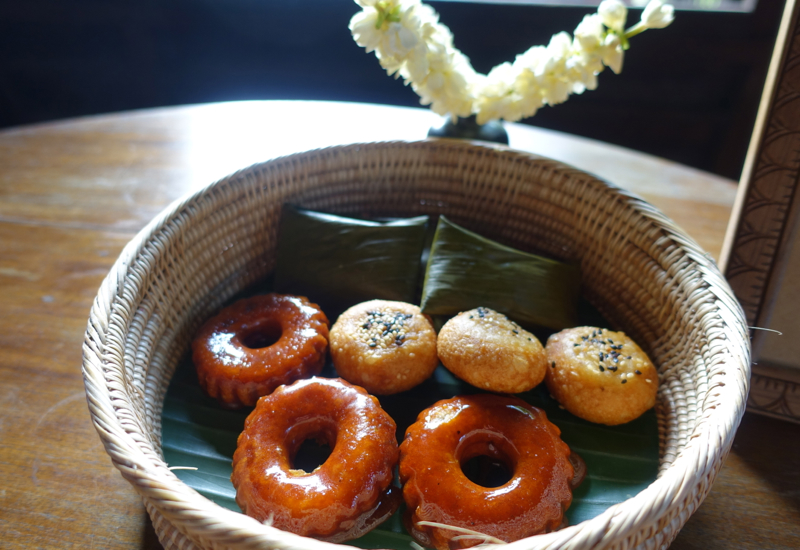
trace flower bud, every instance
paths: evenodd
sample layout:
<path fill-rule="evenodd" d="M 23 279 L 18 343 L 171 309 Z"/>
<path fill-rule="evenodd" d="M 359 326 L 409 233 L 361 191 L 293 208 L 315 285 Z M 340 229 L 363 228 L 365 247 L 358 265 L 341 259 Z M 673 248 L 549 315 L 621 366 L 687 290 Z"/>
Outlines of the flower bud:
<path fill-rule="evenodd" d="M 598 6 L 598 12 L 604 25 L 616 32 L 620 33 L 624 31 L 624 27 L 627 19 L 627 7 L 619 0 L 605 0 Z"/>
<path fill-rule="evenodd" d="M 663 28 L 671 24 L 674 18 L 674 7 L 669 4 L 665 4 L 660 0 L 651 0 L 644 9 L 641 18 L 642 24 L 647 28 Z"/>

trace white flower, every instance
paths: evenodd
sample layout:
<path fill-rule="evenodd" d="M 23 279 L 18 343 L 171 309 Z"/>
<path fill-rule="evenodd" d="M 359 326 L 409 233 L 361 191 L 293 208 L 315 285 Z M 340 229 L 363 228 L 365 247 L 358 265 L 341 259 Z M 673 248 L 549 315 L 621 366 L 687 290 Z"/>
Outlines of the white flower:
<path fill-rule="evenodd" d="M 351 19 L 349 27 L 356 42 L 369 52 L 374 50 L 384 67 L 392 73 L 397 70 L 404 59 L 423 39 L 426 12 L 418 0 L 356 0 L 365 8 Z"/>
<path fill-rule="evenodd" d="M 521 118 L 532 116 L 544 103 L 541 86 L 541 79 L 535 74 L 538 67 L 544 66 L 548 58 L 547 48 L 543 46 L 536 46 L 517 56 L 512 67 L 517 76 L 513 83 L 518 105 L 517 108 Z M 505 119 L 511 121 L 519 119 Z"/>
<path fill-rule="evenodd" d="M 627 17 L 627 7 L 619 0 L 605 0 L 598 6 L 598 13 L 601 18 L 604 25 L 610 29 L 618 33 L 623 33 Z"/>
<path fill-rule="evenodd" d="M 615 74 L 619 74 L 622 69 L 624 52 L 622 48 L 619 36 L 614 34 L 610 34 L 605 38 L 602 60 L 604 64 L 610 68 Z"/>
<path fill-rule="evenodd" d="M 672 5 L 663 3 L 662 0 L 651 0 L 644 9 L 641 18 L 641 22 L 646 28 L 657 29 L 663 28 L 671 24 L 674 19 L 674 8 Z"/>
<path fill-rule="evenodd" d="M 574 32 L 574 36 L 580 47 L 584 52 L 590 55 L 598 50 L 602 46 L 604 38 L 605 32 L 603 25 L 603 20 L 599 14 L 592 14 L 585 16 L 581 22 L 576 28 Z"/>
<path fill-rule="evenodd" d="M 642 21 L 626 32 L 624 27 L 628 11 L 620 0 L 603 0 L 597 13 L 585 16 L 574 32 L 574 38 L 564 32 L 554 35 L 547 46 L 535 46 L 518 56 L 512 64 L 504 63 L 496 67 L 487 75 L 481 75 L 473 69 L 467 57 L 454 47 L 452 34 L 447 27 L 439 23 L 438 14 L 429 6 L 418 0 L 355 0 L 363 9 L 351 19 L 350 30 L 357 43 L 369 51 L 374 51 L 382 67 L 391 75 L 402 78 L 420 97 L 420 101 L 436 113 L 453 117 L 465 117 L 475 113 L 480 124 L 497 119 L 515 121 L 532 115 L 545 104 L 555 105 L 566 100 L 572 94 L 597 88 L 597 76 L 606 66 L 616 73 L 621 72 L 624 54 L 622 42 L 648 28 L 660 28 L 668 25 L 674 18 L 674 8 L 658 0 L 652 0 L 642 14 Z"/>
<path fill-rule="evenodd" d="M 471 115 L 474 98 L 471 92 L 477 76 L 465 56 L 459 51 L 444 44 L 439 44 L 427 52 L 428 72 L 424 79 L 409 81 L 419 96 L 422 104 L 429 105 L 434 112 L 443 115 L 447 114 L 464 117 Z"/>
<path fill-rule="evenodd" d="M 566 76 L 568 71 L 567 62 L 572 53 L 572 41 L 568 33 L 562 32 L 553 36 L 546 50 L 546 54 L 538 66 L 534 71 L 534 75 L 538 81 L 541 90 L 541 94 L 544 102 L 553 105 L 566 101 L 572 87 Z"/>
<path fill-rule="evenodd" d="M 567 65 L 569 72 L 570 81 L 572 82 L 572 92 L 579 94 L 586 90 L 594 90 L 597 86 L 597 75 L 602 69 L 602 63 L 600 63 L 600 68 L 598 71 L 593 67 L 597 64 L 594 57 L 588 59 L 592 64 L 587 64 L 583 58 L 578 56 L 574 56 L 568 61 Z"/>
<path fill-rule="evenodd" d="M 509 121 L 519 120 L 523 116 L 520 110 L 519 97 L 515 92 L 515 86 L 518 73 L 517 69 L 509 63 L 503 63 L 493 68 L 483 81 L 479 91 L 476 95 L 477 123 L 483 124 L 489 121 L 502 118 Z"/>
<path fill-rule="evenodd" d="M 377 25 L 379 13 L 375 9 L 364 9 L 353 16 L 349 24 L 349 28 L 354 39 L 358 45 L 365 48 L 368 53 L 376 49 L 383 36 L 382 31 Z"/>
<path fill-rule="evenodd" d="M 393 22 L 388 24 L 388 28 L 384 33 L 384 39 L 381 44 L 381 51 L 382 55 L 398 58 L 404 58 L 419 43 L 418 30 L 414 28 L 410 28 L 398 22 Z"/>

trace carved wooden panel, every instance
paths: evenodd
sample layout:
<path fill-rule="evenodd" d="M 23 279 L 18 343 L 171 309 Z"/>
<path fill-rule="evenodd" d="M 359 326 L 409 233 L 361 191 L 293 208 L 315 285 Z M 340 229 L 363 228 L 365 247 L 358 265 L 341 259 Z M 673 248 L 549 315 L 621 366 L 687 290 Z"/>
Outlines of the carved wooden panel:
<path fill-rule="evenodd" d="M 754 374 L 751 381 L 751 387 L 747 403 L 748 410 L 775 417 L 796 421 L 800 421 L 800 385 L 790 380 L 771 376 L 762 371 L 758 374 Z"/>
<path fill-rule="evenodd" d="M 769 321 L 770 309 L 780 287 L 782 268 L 788 244 L 796 225 L 798 205 L 798 182 L 800 178 L 800 27 L 798 23 L 798 1 L 788 0 L 784 14 L 749 151 L 742 176 L 736 210 L 732 218 L 722 255 L 721 267 L 741 304 L 751 327 L 766 327 Z M 792 375 L 783 376 L 778 371 L 753 365 L 751 392 L 748 402 L 748 410 L 800 422 L 800 388 Z M 754 357 L 757 353 L 762 332 L 753 330 Z"/>

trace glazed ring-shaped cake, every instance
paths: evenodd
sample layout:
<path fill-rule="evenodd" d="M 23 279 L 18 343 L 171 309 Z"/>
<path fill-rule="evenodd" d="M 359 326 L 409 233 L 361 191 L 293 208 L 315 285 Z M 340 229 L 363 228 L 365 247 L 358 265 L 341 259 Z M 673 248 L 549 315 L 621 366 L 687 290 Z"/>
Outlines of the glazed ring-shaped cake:
<path fill-rule="evenodd" d="M 485 307 L 478 308 L 460 313 L 446 322 L 439 332 L 437 343 L 438 356 L 444 366 L 456 376 L 472 385 L 488 391 L 503 393 L 519 393 L 527 391 L 541 383 L 545 376 L 547 362 L 544 348 L 537 338 L 504 315 Z"/>
<path fill-rule="evenodd" d="M 633 420 L 655 405 L 658 385 L 658 372 L 646 354 L 626 333 L 593 327 L 575 327 L 550 336 L 545 347 L 549 364 L 546 377 L 546 384 L 550 393 L 564 408 L 579 417 L 597 423 L 609 425 L 618 425 Z"/>
<path fill-rule="evenodd" d="M 269 521 L 275 527 L 301 535 L 314 537 L 331 542 L 340 542 L 361 536 L 387 518 L 395 511 L 401 499 L 397 490 L 393 490 L 391 484 L 398 453 L 394 421 L 383 410 L 376 399 L 363 389 L 341 380 L 314 377 L 281 387 L 261 399 L 247 419 L 234 454 L 232 481 L 236 491 L 236 501 L 244 513 L 261 521 Z M 300 445 L 309 439 L 327 444 L 332 451 L 323 464 L 310 473 L 294 467 L 293 462 Z"/>
<path fill-rule="evenodd" d="M 381 300 L 372 300 L 355 305 L 344 312 L 332 326 L 330 336 L 330 350 L 334 366 L 341 377 L 364 388 L 372 394 L 387 395 L 405 391 L 421 383 L 430 377 L 438 364 L 436 348 L 436 334 L 429 317 L 421 313 L 420 308 L 414 305 L 402 302 Z"/>
<path fill-rule="evenodd" d="M 201 387 L 212 397 L 229 407 L 253 406 L 260 397 L 273 391 L 276 387 L 319 373 L 324 365 L 329 333 L 329 321 L 317 305 L 310 302 L 304 297 L 276 294 L 272 293 L 240 300 L 225 308 L 201 327 L 192 342 L 192 355 Z"/>
<path fill-rule="evenodd" d="M 400 448 L 399 472 L 407 509 L 404 519 L 406 528 L 421 545 L 442 550 L 472 546 L 484 541 L 480 538 L 451 540 L 463 532 L 419 523 L 426 521 L 470 530 L 508 542 L 557 529 L 562 525 L 564 512 L 572 502 L 572 490 L 580 481 L 572 462 L 570 448 L 560 439 L 560 430 L 548 421 L 544 412 L 515 397 L 489 394 L 477 394 L 440 401 L 420 414 L 416 422 L 409 427 Z M 464 472 L 464 465 L 477 457 L 484 457 L 504 465 L 510 473 L 510 480 L 496 487 L 487 487 L 470 480 Z"/>

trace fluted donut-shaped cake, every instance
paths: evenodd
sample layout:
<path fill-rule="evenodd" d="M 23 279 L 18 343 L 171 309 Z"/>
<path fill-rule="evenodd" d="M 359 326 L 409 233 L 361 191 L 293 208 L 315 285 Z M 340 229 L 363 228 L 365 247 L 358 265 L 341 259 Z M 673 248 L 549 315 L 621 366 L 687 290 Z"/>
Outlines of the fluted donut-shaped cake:
<path fill-rule="evenodd" d="M 232 482 L 236 490 L 236 501 L 244 513 L 261 521 L 269 521 L 275 527 L 301 535 L 314 537 L 331 542 L 340 542 L 361 536 L 385 520 L 396 510 L 400 500 L 399 492 L 392 488 L 393 470 L 398 458 L 395 422 L 383 410 L 376 399 L 363 389 L 341 380 L 314 377 L 281 387 L 261 399 L 247 419 L 234 454 Z M 331 453 L 324 463 L 311 472 L 295 468 L 293 461 L 300 446 L 306 439 L 314 439 L 331 447 Z"/>
<path fill-rule="evenodd" d="M 571 504 L 573 487 L 579 483 L 583 472 L 574 466 L 569 447 L 560 439 L 560 430 L 548 421 L 544 412 L 515 397 L 489 394 L 477 394 L 440 401 L 420 414 L 416 422 L 409 427 L 400 449 L 399 473 L 407 509 L 404 519 L 406 528 L 421 545 L 439 550 L 472 546 L 485 541 L 481 537 L 456 539 L 463 532 L 423 523 L 430 522 L 473 531 L 508 542 L 557 529 L 562 525 L 564 512 Z M 471 459 L 483 456 L 507 466 L 511 479 L 497 487 L 486 487 L 469 479 L 462 468 Z"/>
<path fill-rule="evenodd" d="M 201 387 L 211 396 L 230 408 L 255 405 L 258 398 L 271 392 L 280 385 L 318 374 L 324 365 L 328 343 L 329 323 L 325 314 L 305 297 L 272 293 L 243 299 L 225 308 L 201 326 L 192 343 L 192 355 Z"/>

